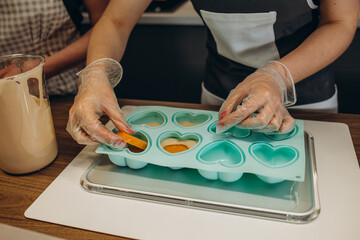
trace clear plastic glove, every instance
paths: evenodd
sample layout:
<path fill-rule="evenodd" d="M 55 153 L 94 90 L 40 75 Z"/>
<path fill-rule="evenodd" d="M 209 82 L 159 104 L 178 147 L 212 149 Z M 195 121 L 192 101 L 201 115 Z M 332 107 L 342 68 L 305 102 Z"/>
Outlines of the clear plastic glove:
<path fill-rule="evenodd" d="M 216 128 L 217 133 L 223 132 L 236 125 L 241 128 L 248 129 L 255 131 L 267 133 L 286 133 L 291 131 L 295 125 L 295 121 L 288 112 L 285 106 L 293 105 L 296 101 L 296 97 L 294 83 L 290 73 L 284 64 L 276 61 L 270 61 L 267 65 L 250 75 L 242 82 L 238 84 L 236 88 L 232 90 L 227 98 L 222 105 L 219 112 L 219 122 Z"/>
<path fill-rule="evenodd" d="M 83 70 L 77 74 L 79 77 L 78 81 L 79 88 L 77 96 L 75 98 L 74 103 L 69 112 L 68 124 L 66 129 L 75 140 L 80 144 L 92 145 L 99 143 L 103 143 L 113 148 L 120 149 L 125 147 L 126 143 L 122 138 L 106 128 L 99 120 L 101 115 L 106 114 L 118 129 L 129 134 L 134 133 L 125 121 L 118 104 L 113 88 L 120 80 L 122 76 L 122 66 L 116 61 L 109 58 L 104 58 L 96 61 L 89 65 Z"/>

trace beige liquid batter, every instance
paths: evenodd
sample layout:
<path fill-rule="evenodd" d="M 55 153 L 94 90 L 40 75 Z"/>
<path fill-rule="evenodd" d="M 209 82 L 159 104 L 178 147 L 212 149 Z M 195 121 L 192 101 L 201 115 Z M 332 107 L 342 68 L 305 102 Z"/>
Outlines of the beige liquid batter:
<path fill-rule="evenodd" d="M 155 122 L 150 122 L 145 124 L 148 126 L 153 127 L 157 127 L 163 125 L 161 123 Z"/>
<path fill-rule="evenodd" d="M 31 70 L 18 76 L 11 80 L 0 80 L 0 161 L 0 168 L 9 173 L 16 174 L 22 174 L 32 172 L 40 169 L 46 166 L 54 160 L 57 155 L 58 150 L 49 102 L 43 95 L 42 66 L 39 66 Z M 27 82 L 28 78 L 34 78 L 38 79 L 40 98 L 34 96 L 29 93 Z"/>
<path fill-rule="evenodd" d="M 180 125 L 184 127 L 191 127 L 196 126 L 202 124 L 200 123 L 195 123 L 188 121 L 183 121 L 179 122 Z"/>
<path fill-rule="evenodd" d="M 176 138 L 169 138 L 162 140 L 160 144 L 164 149 L 166 146 L 175 145 L 182 145 L 186 146 L 189 149 L 195 146 L 198 142 L 199 141 L 193 140 L 185 140 L 183 141 Z"/>

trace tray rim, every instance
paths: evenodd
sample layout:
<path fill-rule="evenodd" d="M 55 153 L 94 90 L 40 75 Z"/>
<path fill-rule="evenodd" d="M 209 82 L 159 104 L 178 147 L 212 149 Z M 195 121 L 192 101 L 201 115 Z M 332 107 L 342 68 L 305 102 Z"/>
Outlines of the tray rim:
<path fill-rule="evenodd" d="M 276 220 L 293 223 L 308 223 L 316 219 L 320 213 L 320 199 L 319 195 L 314 142 L 314 137 L 306 131 L 304 131 L 306 149 L 307 155 L 310 159 L 311 175 L 312 182 L 311 187 L 313 204 L 312 208 L 304 212 L 297 213 L 286 211 L 239 205 L 227 203 L 215 204 L 211 201 L 195 199 L 167 194 L 156 193 L 119 187 L 109 186 L 90 182 L 87 178 L 88 175 L 94 167 L 96 165 L 100 162 L 105 154 L 101 154 L 99 158 L 97 158 L 83 174 L 80 179 L 80 185 L 88 192 L 106 195 L 146 201 L 166 204 L 204 210 L 208 210 L 223 213 L 255 217 L 271 220 Z"/>

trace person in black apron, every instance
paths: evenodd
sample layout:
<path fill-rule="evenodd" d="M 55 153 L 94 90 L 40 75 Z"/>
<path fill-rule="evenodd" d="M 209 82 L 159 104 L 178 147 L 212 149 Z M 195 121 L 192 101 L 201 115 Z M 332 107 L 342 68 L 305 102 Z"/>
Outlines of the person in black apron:
<path fill-rule="evenodd" d="M 48 93 L 51 95 L 76 94 L 77 90 L 76 76 L 76 72 L 80 71 L 80 67 L 85 61 L 89 32 L 80 37 L 80 30 L 82 18 L 80 8 L 84 3 L 90 15 L 91 24 L 94 25 L 104 11 L 108 1 L 76 0 L 26 0 L 1 0 L 0 5 L 0 55 L 5 55 L 21 53 L 23 54 L 38 55 L 45 57 L 45 63 L 44 68 Z"/>
<path fill-rule="evenodd" d="M 206 65 L 206 76 L 203 87 L 207 94 L 203 94 L 203 102 L 219 106 L 218 98 L 221 104 L 232 89 L 236 87 L 239 82 L 243 80 L 257 69 L 264 66 L 268 61 L 280 59 L 298 47 L 317 27 L 319 23 L 319 3 L 314 1 L 299 0 L 288 1 L 286 5 L 281 1 L 272 2 L 258 1 L 247 2 L 243 1 L 234 1 L 231 5 L 223 2 L 216 4 L 209 4 L 209 1 L 193 0 L 195 9 L 202 18 L 208 30 L 208 40 L 207 44 L 209 55 Z M 324 102 L 335 95 L 335 82 L 328 66 L 322 70 L 303 80 L 295 85 L 297 98 L 296 106 Z M 332 105 L 324 109 L 333 109 L 337 107 Z M 211 100 L 211 95 L 216 96 Z"/>
<path fill-rule="evenodd" d="M 286 106 L 310 108 L 323 108 L 329 111 L 336 111 L 337 104 L 335 83 L 330 70 L 327 66 L 343 53 L 351 42 L 357 27 L 359 0 L 298 0 L 276 1 L 255 0 L 251 1 L 241 0 L 192 0 L 193 6 L 203 21 L 208 31 L 207 47 L 209 54 L 206 64 L 206 76 L 203 84 L 202 103 L 222 104 L 219 114 L 219 121 L 216 132 L 222 132 L 237 124 L 244 128 L 265 132 L 285 133 L 291 131 L 295 121 L 288 113 Z M 133 27 L 150 2 L 150 0 L 121 3 L 117 1 L 110 1 L 108 10 L 95 28 L 90 40 L 86 68 L 79 76 L 79 92 L 71 109 L 67 129 L 74 139 L 83 144 L 95 144 L 99 141 L 117 149 L 125 146 L 123 140 L 103 127 L 97 119 L 99 114 L 107 114 L 118 129 L 131 134 L 132 130 L 121 115 L 112 87 L 119 81 L 121 66 L 116 63 L 122 58 L 129 35 Z"/>

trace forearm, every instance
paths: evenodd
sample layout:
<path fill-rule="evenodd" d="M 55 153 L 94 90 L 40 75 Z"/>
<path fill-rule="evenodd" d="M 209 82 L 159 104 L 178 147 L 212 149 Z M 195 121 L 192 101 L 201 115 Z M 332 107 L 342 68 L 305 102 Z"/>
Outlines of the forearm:
<path fill-rule="evenodd" d="M 65 48 L 54 54 L 45 58 L 44 70 L 46 78 L 50 78 L 51 77 L 67 70 L 85 63 L 86 53 L 88 41 L 89 39 L 90 31 L 81 37 L 71 44 Z"/>
<path fill-rule="evenodd" d="M 102 18 L 94 28 L 90 38 L 88 49 L 87 59 L 86 61 L 87 65 L 98 59 L 105 58 L 111 58 L 115 60 L 120 61 L 124 53 L 128 38 L 129 34 L 123 33 L 117 27 L 112 21 L 107 18 Z"/>
<path fill-rule="evenodd" d="M 347 14 L 352 14 L 352 16 L 344 20 L 345 21 L 339 19 L 333 20 L 323 19 L 318 27 L 300 46 L 280 60 L 283 63 L 289 68 L 295 83 L 298 82 L 315 73 L 327 66 L 337 59 L 347 48 L 350 44 L 354 36 L 356 29 L 358 20 L 357 13 L 358 13 L 357 4 L 355 4 L 353 12 L 347 12 Z"/>
<path fill-rule="evenodd" d="M 112 0 L 109 4 L 103 15 L 94 28 L 90 37 L 89 46 L 87 54 L 87 65 L 96 60 L 102 58 L 112 58 L 118 61 L 120 61 L 124 53 L 129 36 L 133 28 L 151 1 L 152 0 L 135 0 L 131 1 L 123 0 Z"/>
<path fill-rule="evenodd" d="M 351 42 L 354 33 L 346 29 L 345 30 L 341 24 L 332 24 L 331 23 L 319 27 L 309 38 L 304 41 L 302 45 L 289 54 L 282 58 L 280 61 L 288 67 L 293 77 L 295 83 L 300 81 L 319 71 L 333 62 L 344 52 Z"/>

